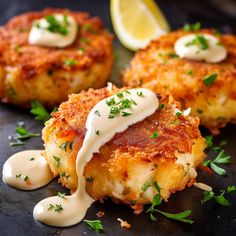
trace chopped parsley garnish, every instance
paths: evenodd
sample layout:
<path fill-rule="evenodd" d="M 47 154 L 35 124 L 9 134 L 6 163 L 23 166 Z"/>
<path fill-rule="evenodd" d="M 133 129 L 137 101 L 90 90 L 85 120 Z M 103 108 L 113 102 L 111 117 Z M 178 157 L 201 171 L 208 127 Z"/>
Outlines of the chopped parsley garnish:
<path fill-rule="evenodd" d="M 150 213 L 150 219 L 153 221 L 157 221 L 157 219 L 154 215 L 155 212 L 159 213 L 166 217 L 167 218 L 178 221 L 186 223 L 188 223 L 192 224 L 194 222 L 191 220 L 186 218 L 190 215 L 191 215 L 191 210 L 188 210 L 175 214 L 165 212 L 155 208 L 161 204 L 163 199 L 162 198 L 160 194 L 160 186 L 156 183 L 158 182 L 154 182 L 153 184 L 158 194 L 154 195 L 151 206 L 148 208 L 146 212 L 149 213 Z"/>
<path fill-rule="evenodd" d="M 61 158 L 56 156 L 53 156 L 53 157 L 56 162 L 56 166 L 59 167 L 61 166 Z"/>
<path fill-rule="evenodd" d="M 167 53 L 166 56 L 173 58 L 178 58 L 179 56 L 177 54 L 173 53 Z"/>
<path fill-rule="evenodd" d="M 174 114 L 177 116 L 181 116 L 182 114 L 182 112 L 178 111 Z"/>
<path fill-rule="evenodd" d="M 100 131 L 96 129 L 95 130 L 96 135 L 100 135 Z"/>
<path fill-rule="evenodd" d="M 221 150 L 218 154 L 216 158 L 213 160 L 205 160 L 202 164 L 205 166 L 210 166 L 213 171 L 219 175 L 226 175 L 226 170 L 218 166 L 217 164 L 229 164 L 231 161 L 231 156 L 230 156 L 226 154 L 225 154 L 224 150 Z"/>
<path fill-rule="evenodd" d="M 186 73 L 189 75 L 192 75 L 193 71 L 192 70 L 188 70 Z"/>
<path fill-rule="evenodd" d="M 199 22 L 195 22 L 197 23 L 191 24 L 188 23 L 184 25 L 183 30 L 186 31 L 197 31 L 201 29 L 201 23 Z"/>
<path fill-rule="evenodd" d="M 66 65 L 69 66 L 73 66 L 77 65 L 78 61 L 71 59 L 66 59 L 65 62 Z"/>
<path fill-rule="evenodd" d="M 209 148 L 213 147 L 213 136 L 211 135 L 207 135 L 209 136 L 205 136 L 205 141 L 208 149 Z"/>
<path fill-rule="evenodd" d="M 63 150 L 63 148 L 66 152 L 67 142 L 65 142 L 61 144 L 59 148 Z"/>
<path fill-rule="evenodd" d="M 131 113 L 127 113 L 129 112 L 122 111 L 121 113 L 123 117 L 125 117 L 133 114 Z"/>
<path fill-rule="evenodd" d="M 101 232 L 103 229 L 103 227 L 100 220 L 83 220 L 89 227 L 91 229 L 95 231 L 96 232 Z"/>
<path fill-rule="evenodd" d="M 159 105 L 159 109 L 161 110 L 165 107 L 164 103 L 163 103 Z"/>
<path fill-rule="evenodd" d="M 142 96 L 143 95 L 142 91 L 137 91 L 137 96 Z"/>
<path fill-rule="evenodd" d="M 37 137 L 41 135 L 38 133 L 32 133 L 28 131 L 25 127 L 23 122 L 18 122 L 18 124 L 15 129 L 16 133 L 16 135 L 12 136 L 9 137 L 10 140 L 14 140 L 10 142 L 11 147 L 12 146 L 16 146 L 23 145 L 26 143 L 23 141 L 29 139 L 33 137 Z"/>
<path fill-rule="evenodd" d="M 32 161 L 36 159 L 33 157 L 29 159 L 31 160 L 29 161 Z"/>
<path fill-rule="evenodd" d="M 60 176 L 60 177 L 68 179 L 70 177 L 69 173 L 68 175 L 64 172 L 59 174 Z"/>
<path fill-rule="evenodd" d="M 64 198 L 65 197 L 65 193 L 58 192 L 57 196 L 61 198 Z"/>
<path fill-rule="evenodd" d="M 115 105 L 116 103 L 115 98 L 113 97 L 108 100 L 106 100 L 106 104 L 109 106 Z"/>
<path fill-rule="evenodd" d="M 150 137 L 151 138 L 157 138 L 159 134 L 157 131 L 153 133 Z"/>
<path fill-rule="evenodd" d="M 133 105 L 137 105 L 136 101 L 130 98 L 125 98 L 124 93 L 129 94 L 130 94 L 130 92 L 126 90 L 127 91 L 121 92 L 116 95 L 119 100 L 117 102 L 115 98 L 116 97 L 113 97 L 109 99 L 106 100 L 106 104 L 110 107 L 110 112 L 108 116 L 109 119 L 113 119 L 116 115 L 120 115 L 124 117 L 132 115 L 133 114 L 124 110 L 132 108 Z"/>
<path fill-rule="evenodd" d="M 124 96 L 122 92 L 118 93 L 117 94 L 118 99 L 119 98 L 123 98 Z"/>
<path fill-rule="evenodd" d="M 73 146 L 73 142 L 70 142 L 66 141 L 60 145 L 59 148 L 63 150 L 67 151 L 67 147 L 69 147 L 70 151 L 71 150 Z"/>
<path fill-rule="evenodd" d="M 218 204 L 223 206 L 227 206 L 231 205 L 231 202 L 224 196 L 232 192 L 236 191 L 236 186 L 234 185 L 231 186 L 229 186 L 225 189 L 227 190 L 220 190 L 221 194 L 217 195 L 212 191 L 208 192 L 210 191 L 204 191 L 203 195 L 203 199 L 201 200 L 201 204 L 203 204 L 208 201 L 214 199 Z"/>
<path fill-rule="evenodd" d="M 63 22 L 57 20 L 55 16 L 51 15 L 49 15 L 45 17 L 46 21 L 47 21 L 48 25 L 46 29 L 51 32 L 56 33 L 62 34 L 63 35 L 67 35 L 68 33 L 68 28 L 67 28 L 69 24 L 68 21 L 67 17 L 68 16 L 64 15 L 64 19 Z M 36 27 L 41 28 L 42 28 L 39 22 L 38 22 L 36 26 Z"/>
<path fill-rule="evenodd" d="M 21 178 L 26 182 L 30 179 L 29 176 L 21 174 L 16 175 L 16 178 Z"/>
<path fill-rule="evenodd" d="M 45 122 L 51 118 L 50 114 L 48 112 L 43 105 L 39 101 L 35 100 L 36 101 L 32 101 L 31 106 L 31 111 L 30 109 L 31 114 L 35 115 L 35 119 L 38 120 Z"/>
<path fill-rule="evenodd" d="M 99 111 L 97 109 L 94 113 L 98 116 L 100 117 L 101 116 Z"/>
<path fill-rule="evenodd" d="M 177 119 L 173 121 L 170 123 L 173 125 L 177 125 L 181 122 Z"/>
<path fill-rule="evenodd" d="M 217 78 L 218 74 L 210 74 L 212 75 L 206 76 L 203 80 L 204 84 L 208 87 L 212 85 Z"/>
<path fill-rule="evenodd" d="M 152 186 L 149 180 L 147 180 L 144 184 L 141 189 L 143 193 L 150 187 Z"/>
<path fill-rule="evenodd" d="M 187 45 L 187 47 L 195 45 L 196 46 L 202 50 L 205 50 L 209 48 L 208 41 L 203 35 L 196 35 L 194 39 L 191 41 L 185 44 L 186 47 Z"/>
<path fill-rule="evenodd" d="M 64 209 L 63 208 L 61 204 L 57 204 L 53 205 L 54 204 L 49 204 L 49 206 L 48 210 L 54 210 L 56 212 L 60 212 Z"/>

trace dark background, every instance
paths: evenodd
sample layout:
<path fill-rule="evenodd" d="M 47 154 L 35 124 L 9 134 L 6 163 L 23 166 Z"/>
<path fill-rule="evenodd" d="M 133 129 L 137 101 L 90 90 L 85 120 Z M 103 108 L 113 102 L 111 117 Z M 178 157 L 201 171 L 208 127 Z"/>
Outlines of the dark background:
<path fill-rule="evenodd" d="M 200 200 L 202 197 L 202 191 L 193 187 L 172 195 L 168 204 L 163 204 L 160 209 L 175 213 L 188 209 L 192 210 L 191 218 L 196 222 L 192 225 L 189 225 L 171 221 L 160 216 L 157 223 L 150 222 L 148 214 L 134 215 L 129 207 L 124 205 L 117 205 L 109 201 L 104 204 L 96 203 L 89 209 L 86 219 L 96 219 L 96 213 L 100 210 L 104 211 L 106 214 L 102 220 L 105 231 L 102 235 L 110 235 L 114 236 L 123 235 L 135 236 L 154 235 L 236 235 L 236 193 L 231 194 L 230 199 L 233 204 L 229 207 L 222 207 L 212 202 L 208 203 L 201 207 Z M 59 191 L 66 192 L 55 180 L 46 187 L 35 191 L 27 192 L 16 190 L 4 184 L 0 178 L 0 236 L 30 235 L 61 235 L 65 236 L 76 235 L 99 235 L 88 229 L 86 225 L 82 223 L 72 227 L 62 229 L 45 226 L 35 221 L 32 216 L 32 212 L 33 208 L 37 202 L 46 197 L 54 195 Z M 157 2 L 163 11 L 173 29 L 180 27 L 187 22 L 192 22 L 200 21 L 204 27 L 213 27 L 225 33 L 236 33 L 236 2 L 231 0 L 189 1 L 184 0 L 180 1 L 163 0 Z M 43 0 L 0 0 L 0 23 L 3 24 L 10 18 L 15 15 L 26 11 L 39 10 L 45 7 L 66 7 L 73 10 L 88 11 L 93 16 L 97 15 L 101 17 L 106 27 L 112 30 L 109 12 L 109 1 L 99 0 Z M 43 126 L 39 121 L 35 121 L 28 111 L 24 111 L 15 107 L 0 104 L 0 170 L 2 170 L 2 166 L 7 157 L 18 151 L 29 149 L 43 149 L 43 144 L 40 138 L 34 138 L 28 141 L 25 146 L 17 147 L 9 147 L 8 135 L 14 135 L 14 130 L 18 121 L 24 121 L 28 129 L 33 132 L 40 132 Z M 216 139 L 216 143 L 223 139 L 227 139 L 228 143 L 225 149 L 228 154 L 232 155 L 233 163 L 226 167 L 227 171 L 227 177 L 221 177 L 216 175 L 210 176 L 200 171 L 199 172 L 198 180 L 210 184 L 216 191 L 229 185 L 236 184 L 236 126 L 228 125 Z M 132 56 L 132 53 L 121 46 L 117 40 L 114 44 L 116 56 L 116 61 L 111 80 L 117 82 L 120 70 L 123 69 Z M 119 217 L 126 220 L 131 223 L 132 227 L 130 231 L 121 228 L 117 220 L 115 220 Z M 213 153 L 207 153 L 210 158 L 216 155 Z M 207 134 L 204 130 L 202 134 Z"/>

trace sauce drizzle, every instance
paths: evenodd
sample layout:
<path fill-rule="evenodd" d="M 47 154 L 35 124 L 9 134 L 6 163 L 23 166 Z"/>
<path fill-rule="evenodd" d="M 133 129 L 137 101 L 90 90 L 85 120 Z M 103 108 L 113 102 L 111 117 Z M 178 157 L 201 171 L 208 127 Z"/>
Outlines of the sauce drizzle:
<path fill-rule="evenodd" d="M 175 43 L 174 48 L 176 53 L 180 58 L 184 58 L 189 59 L 200 61 L 205 61 L 211 63 L 217 63 L 222 61 L 226 58 L 227 54 L 226 48 L 225 48 L 223 44 L 221 44 L 218 38 L 212 35 L 204 33 L 205 34 L 190 34 L 182 37 L 178 39 Z"/>
<path fill-rule="evenodd" d="M 78 187 L 75 193 L 70 196 L 58 197 L 60 196 L 55 196 L 47 198 L 41 201 L 34 207 L 33 214 L 35 219 L 45 224 L 52 226 L 60 226 L 58 227 L 70 226 L 80 222 L 84 217 L 88 209 L 95 200 L 89 196 L 86 190 L 86 181 L 83 175 L 86 164 L 93 158 L 93 154 L 99 152 L 100 147 L 113 138 L 116 133 L 123 132 L 131 125 L 140 121 L 153 114 L 159 108 L 159 102 L 155 93 L 147 89 L 142 88 L 138 89 L 133 89 L 122 92 L 102 100 L 97 104 L 93 108 L 89 113 L 87 119 L 85 126 L 87 130 L 82 146 L 78 153 L 76 161 L 76 170 L 78 178 Z M 27 160 L 26 156 L 22 163 L 23 163 Z M 15 162 L 11 165 L 15 168 Z M 19 162 L 15 157 L 14 161 Z"/>

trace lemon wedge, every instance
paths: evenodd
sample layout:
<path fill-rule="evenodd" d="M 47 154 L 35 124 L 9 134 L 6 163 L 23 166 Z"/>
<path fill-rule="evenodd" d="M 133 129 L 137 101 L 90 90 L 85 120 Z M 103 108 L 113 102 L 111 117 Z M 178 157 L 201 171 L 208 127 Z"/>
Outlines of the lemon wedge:
<path fill-rule="evenodd" d="M 152 40 L 163 34 L 167 33 L 170 29 L 168 24 L 166 20 L 159 7 L 155 4 L 154 0 L 111 0 L 110 5 L 110 11 L 114 30 L 117 36 L 123 45 L 129 49 L 134 51 L 138 49 L 143 48 Z"/>

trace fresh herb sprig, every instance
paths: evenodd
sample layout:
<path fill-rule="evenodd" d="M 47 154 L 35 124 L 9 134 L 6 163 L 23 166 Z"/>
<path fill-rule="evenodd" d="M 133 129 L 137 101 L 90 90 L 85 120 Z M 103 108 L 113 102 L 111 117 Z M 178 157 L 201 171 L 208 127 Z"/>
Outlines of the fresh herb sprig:
<path fill-rule="evenodd" d="M 231 205 L 231 202 L 224 196 L 232 192 L 235 192 L 236 190 L 236 186 L 234 185 L 226 187 L 226 190 L 220 190 L 221 193 L 218 195 L 217 195 L 212 191 L 204 191 L 203 195 L 203 199 L 201 200 L 201 204 L 203 204 L 211 200 L 215 200 L 218 204 L 223 206 L 227 206 Z"/>
<path fill-rule="evenodd" d="M 35 115 L 35 119 L 38 120 L 45 122 L 51 118 L 51 117 L 49 113 L 42 104 L 42 103 L 36 100 L 34 101 L 32 101 L 31 106 L 31 111 L 30 109 L 31 114 Z"/>
<path fill-rule="evenodd" d="M 221 148 L 227 144 L 227 142 L 226 140 L 222 140 L 219 145 L 220 146 L 214 146 L 213 143 L 213 136 L 211 135 L 209 135 L 205 137 L 206 144 L 208 149 L 210 149 L 218 153 L 215 159 L 213 160 L 206 160 L 202 163 L 204 166 L 208 166 L 211 167 L 212 170 L 219 175 L 226 175 L 226 170 L 219 166 L 217 165 L 220 164 L 230 164 L 231 162 L 231 156 L 226 154 L 224 150 Z"/>
<path fill-rule="evenodd" d="M 201 23 L 199 22 L 197 22 L 193 24 L 186 23 L 183 27 L 183 30 L 188 32 L 191 31 L 197 31 L 201 29 Z"/>
<path fill-rule="evenodd" d="M 146 212 L 149 213 L 150 213 L 150 219 L 153 221 L 157 221 L 157 219 L 154 215 L 154 212 L 161 214 L 167 218 L 185 223 L 193 224 L 192 223 L 194 222 L 191 220 L 186 218 L 191 215 L 191 210 L 188 210 L 175 214 L 170 213 L 162 211 L 158 209 L 155 208 L 161 204 L 163 199 L 162 198 L 160 194 L 160 186 L 156 183 L 158 182 L 154 182 L 153 184 L 158 194 L 154 195 L 151 206 L 148 208 Z"/>
<path fill-rule="evenodd" d="M 56 212 L 60 212 L 64 209 L 63 208 L 61 204 L 54 204 L 56 205 L 52 204 L 49 204 L 48 210 L 52 210 Z"/>
<path fill-rule="evenodd" d="M 63 16 L 63 21 L 59 21 L 54 15 L 49 15 L 45 17 L 45 19 L 48 24 L 48 26 L 46 28 L 49 31 L 54 33 L 58 33 L 62 35 L 67 35 L 68 33 L 68 28 L 69 24 L 68 20 L 68 16 L 66 15 Z M 40 22 L 39 21 L 36 25 L 37 28 L 44 28 L 40 24 Z"/>
<path fill-rule="evenodd" d="M 196 46 L 200 49 L 203 50 L 205 50 L 209 48 L 208 40 L 202 35 L 198 34 L 199 35 L 196 35 L 194 39 L 191 41 L 185 44 L 187 45 L 184 46 L 188 46 L 187 47 L 195 45 Z"/>
<path fill-rule="evenodd" d="M 91 229 L 95 231 L 96 232 L 100 232 L 104 230 L 102 229 L 104 229 L 100 220 L 83 220 L 89 227 Z"/>
<path fill-rule="evenodd" d="M 214 83 L 218 76 L 219 75 L 215 73 L 210 75 L 209 75 L 205 77 L 204 76 L 203 83 L 208 87 L 209 87 Z"/>
<path fill-rule="evenodd" d="M 65 193 L 58 192 L 57 196 L 61 198 L 65 198 Z"/>
<path fill-rule="evenodd" d="M 124 117 L 132 115 L 132 113 L 125 111 L 125 109 L 129 109 L 133 107 L 132 106 L 137 105 L 136 101 L 135 101 L 131 98 L 129 98 L 125 97 L 125 94 L 130 94 L 130 92 L 128 91 L 123 91 L 125 92 L 121 92 L 116 95 L 119 100 L 118 101 L 113 97 L 109 99 L 106 100 L 106 104 L 110 107 L 110 112 L 108 116 L 109 119 L 113 119 L 115 116 L 120 115 Z"/>
<path fill-rule="evenodd" d="M 226 175 L 226 170 L 218 166 L 217 164 L 229 164 L 231 161 L 231 156 L 230 156 L 226 154 L 225 154 L 224 150 L 221 150 L 218 154 L 216 158 L 213 160 L 205 160 L 202 164 L 205 166 L 210 166 L 213 171 L 219 175 Z"/>
<path fill-rule="evenodd" d="M 21 174 L 17 174 L 16 177 L 17 178 L 21 178 L 22 179 L 26 182 L 28 182 L 30 178 L 29 176 Z"/>
<path fill-rule="evenodd" d="M 18 122 L 18 124 L 15 129 L 16 133 L 14 136 L 11 136 L 9 137 L 10 141 L 10 146 L 15 146 L 24 145 L 25 143 L 24 141 L 33 137 L 37 137 L 41 134 L 37 133 L 33 133 L 28 131 L 25 127 L 24 122 Z"/>

